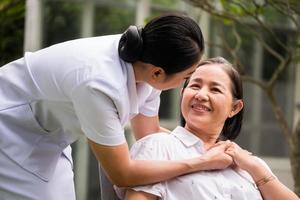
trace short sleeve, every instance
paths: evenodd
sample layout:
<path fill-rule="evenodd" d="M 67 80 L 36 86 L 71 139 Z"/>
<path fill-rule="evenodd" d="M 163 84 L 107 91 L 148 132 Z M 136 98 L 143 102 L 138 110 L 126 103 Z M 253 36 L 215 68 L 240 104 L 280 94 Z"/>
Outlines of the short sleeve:
<path fill-rule="evenodd" d="M 91 140 L 97 143 L 105 145 L 112 146 L 118 145 L 126 142 L 124 134 L 124 130 L 121 124 L 116 107 L 111 99 L 105 94 L 99 90 L 93 87 L 93 85 L 87 82 L 80 85 L 73 89 L 71 93 L 71 98 L 75 111 L 80 123 L 82 129 L 85 135 Z"/>
<path fill-rule="evenodd" d="M 156 133 L 147 136 L 137 141 L 132 147 L 130 151 L 130 152 L 132 159 L 139 160 L 169 160 L 169 147 L 168 142 L 170 142 L 168 133 Z M 146 185 L 144 186 L 139 186 L 131 188 L 132 189 L 136 191 L 141 191 L 152 194 L 158 197 L 162 198 L 166 196 L 166 191 L 165 182 L 161 182 L 159 183 Z M 115 187 L 116 193 L 118 194 L 119 198 L 123 199 L 125 195 L 125 191 L 127 191 L 123 188 L 119 188 Z"/>
<path fill-rule="evenodd" d="M 161 91 L 154 89 L 153 90 L 149 96 L 146 100 L 143 106 L 141 107 L 139 112 L 144 115 L 150 117 L 159 115 L 158 114 L 158 113 L 160 102 L 160 97 Z"/>

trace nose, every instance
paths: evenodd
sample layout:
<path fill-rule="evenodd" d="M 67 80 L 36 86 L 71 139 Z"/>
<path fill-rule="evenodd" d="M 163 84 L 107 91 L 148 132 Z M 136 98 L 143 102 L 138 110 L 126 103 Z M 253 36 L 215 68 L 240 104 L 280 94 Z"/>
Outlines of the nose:
<path fill-rule="evenodd" d="M 205 88 L 203 87 L 197 91 L 195 95 L 195 98 L 200 101 L 208 101 L 209 97 L 208 90 Z"/>

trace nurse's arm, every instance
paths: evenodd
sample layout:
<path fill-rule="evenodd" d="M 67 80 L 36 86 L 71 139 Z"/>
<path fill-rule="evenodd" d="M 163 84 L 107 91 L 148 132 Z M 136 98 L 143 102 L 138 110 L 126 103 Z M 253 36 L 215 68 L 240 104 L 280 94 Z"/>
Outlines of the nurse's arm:
<path fill-rule="evenodd" d="M 160 132 L 170 132 L 170 131 L 162 127 L 160 127 L 159 121 L 159 117 L 157 116 L 149 117 L 142 114 L 138 114 L 132 119 L 131 120 L 131 128 L 134 134 L 136 140 L 138 140 L 143 137 L 149 134 Z"/>
<path fill-rule="evenodd" d="M 130 158 L 128 146 L 126 143 L 116 146 L 109 146 L 101 145 L 89 140 L 89 143 L 96 157 L 101 163 L 101 165 L 112 182 L 114 184 L 120 187 L 127 187 L 146 184 L 150 184 L 173 178 L 177 176 L 205 169 L 209 164 L 209 160 L 204 159 L 200 158 L 195 158 L 186 160 L 174 161 L 162 161 L 140 160 L 133 160 Z"/>

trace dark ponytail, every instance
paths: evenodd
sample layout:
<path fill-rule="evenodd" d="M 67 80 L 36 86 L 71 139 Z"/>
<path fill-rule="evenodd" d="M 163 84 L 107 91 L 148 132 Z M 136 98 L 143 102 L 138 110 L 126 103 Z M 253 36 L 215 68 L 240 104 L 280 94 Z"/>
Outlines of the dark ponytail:
<path fill-rule="evenodd" d="M 142 28 L 139 28 L 135 26 L 130 26 L 123 34 L 119 42 L 119 46 L 118 49 L 119 55 L 124 61 L 132 63 L 138 60 L 142 52 L 143 46 L 142 32 Z"/>
<path fill-rule="evenodd" d="M 164 15 L 153 19 L 142 29 L 138 29 L 137 27 L 131 28 L 131 27 L 123 34 L 119 44 L 119 53 L 121 58 L 126 61 L 132 63 L 138 60 L 147 63 L 160 67 L 168 74 L 171 74 L 183 71 L 199 61 L 204 51 L 204 43 L 202 33 L 197 23 L 187 16 L 174 14 L 170 14 L 168 15 Z"/>

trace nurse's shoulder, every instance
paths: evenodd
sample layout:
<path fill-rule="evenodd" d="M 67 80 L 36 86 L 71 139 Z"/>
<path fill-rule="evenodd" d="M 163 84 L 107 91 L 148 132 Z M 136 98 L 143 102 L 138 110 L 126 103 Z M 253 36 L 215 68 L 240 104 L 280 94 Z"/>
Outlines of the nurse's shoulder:
<path fill-rule="evenodd" d="M 28 66 L 34 70 L 38 70 L 36 68 L 47 70 L 57 70 L 61 72 L 68 70 L 71 70 L 75 68 L 81 68 L 85 66 L 91 66 L 97 62 L 101 60 L 105 60 L 114 56 L 117 56 L 117 48 L 119 40 L 121 35 L 110 35 L 106 36 L 103 36 L 87 38 L 83 38 L 64 42 L 56 44 L 46 48 L 39 50 L 35 52 L 26 52 L 24 56 Z"/>
<path fill-rule="evenodd" d="M 118 43 L 121 35 L 110 35 L 104 36 L 78 39 L 57 44 L 33 53 L 29 52 L 25 53 L 25 58 L 28 70 L 31 72 L 32 78 L 39 85 L 40 89 L 46 93 L 49 91 L 56 91 L 58 96 L 62 96 L 69 92 L 73 88 L 82 83 L 93 79 L 96 77 L 101 78 L 109 82 L 116 80 L 122 82 L 124 70 L 121 66 L 121 62 L 118 56 Z"/>

